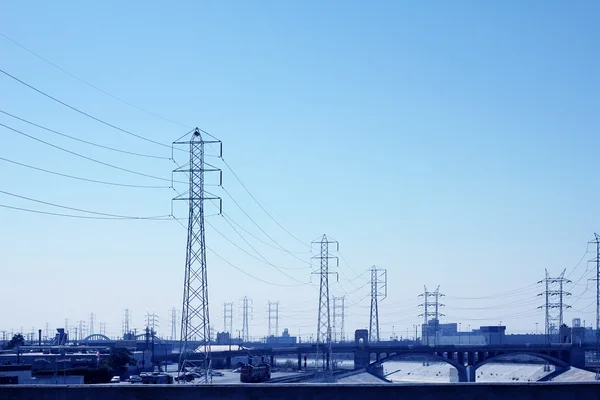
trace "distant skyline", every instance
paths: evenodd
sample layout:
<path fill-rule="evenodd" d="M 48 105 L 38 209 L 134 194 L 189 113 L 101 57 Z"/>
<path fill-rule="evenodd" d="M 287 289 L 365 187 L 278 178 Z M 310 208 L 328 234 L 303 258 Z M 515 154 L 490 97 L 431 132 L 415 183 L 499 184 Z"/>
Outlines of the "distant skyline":
<path fill-rule="evenodd" d="M 592 1 L 461 2 L 274 2 L 145 2 L 9 1 L 0 3 L 0 69 L 37 89 L 122 130 L 114 129 L 56 102 L 0 72 L 0 207 L 0 260 L 4 306 L 0 331 L 58 328 L 65 321 L 87 320 L 92 311 L 111 337 L 120 334 L 124 308 L 132 309 L 134 326 L 141 329 L 146 312 L 159 314 L 159 332 L 170 336 L 170 308 L 181 309 L 186 235 L 186 205 L 176 201 L 171 219 L 171 199 L 185 189 L 185 176 L 171 188 L 171 171 L 186 160 L 186 152 L 177 152 L 173 162 L 169 144 L 196 126 L 223 140 L 224 160 L 212 159 L 223 171 L 223 188 L 209 188 L 223 198 L 224 216 L 217 216 L 215 207 L 207 204 L 207 233 L 211 326 L 223 330 L 223 302 L 234 302 L 234 330 L 240 329 L 239 300 L 246 295 L 254 301 L 250 337 L 267 334 L 267 301 L 280 301 L 280 330 L 305 337 L 316 334 L 318 297 L 309 243 L 326 234 L 340 243 L 339 282 L 331 281 L 331 296 L 347 296 L 346 334 L 369 326 L 369 269 L 373 264 L 388 271 L 388 297 L 380 303 L 381 337 L 413 335 L 424 285 L 445 293 L 442 321 L 461 323 L 461 330 L 503 322 L 508 333 L 544 330 L 542 284 L 545 268 L 554 276 L 566 269 L 568 298 L 565 321 L 579 316 L 588 326 L 595 321 L 595 267 L 586 261 L 596 256 L 585 247 L 600 229 L 595 169 L 600 141 L 600 43 L 600 3 Z M 167 216 L 157 219 L 93 219 L 39 214 L 15 208 L 99 218 Z M 31 139 L 20 132 L 106 164 L 101 164 Z M 51 132 L 14 118 L 10 114 L 57 132 Z M 69 209 L 33 202 L 25 198 L 61 205 Z"/>

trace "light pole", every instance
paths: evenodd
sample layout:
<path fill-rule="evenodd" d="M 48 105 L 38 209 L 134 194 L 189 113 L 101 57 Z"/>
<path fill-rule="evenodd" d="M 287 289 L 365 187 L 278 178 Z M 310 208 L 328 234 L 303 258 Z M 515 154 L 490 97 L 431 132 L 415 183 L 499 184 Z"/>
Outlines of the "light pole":
<path fill-rule="evenodd" d="M 536 336 L 538 333 L 538 322 L 535 322 L 536 328 Z"/>
<path fill-rule="evenodd" d="M 395 337 L 394 330 L 395 326 L 393 324 L 392 329 L 392 339 L 393 341 Z"/>

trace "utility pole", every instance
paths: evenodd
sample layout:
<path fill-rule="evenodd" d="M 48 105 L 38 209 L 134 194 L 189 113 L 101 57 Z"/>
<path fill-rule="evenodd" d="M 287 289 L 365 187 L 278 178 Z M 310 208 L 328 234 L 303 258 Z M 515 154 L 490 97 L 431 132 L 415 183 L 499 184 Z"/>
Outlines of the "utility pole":
<path fill-rule="evenodd" d="M 332 360 L 331 337 L 332 339 L 330 312 L 329 283 L 329 274 L 335 274 L 337 280 L 337 273 L 329 272 L 329 259 L 335 259 L 338 267 L 339 265 L 339 259 L 334 256 L 330 256 L 329 248 L 332 244 L 336 246 L 336 251 L 339 251 L 339 242 L 328 239 L 324 233 L 320 240 L 311 242 L 311 245 L 318 244 L 320 248 L 320 254 L 311 258 L 320 261 L 320 268 L 319 272 L 312 272 L 320 276 L 320 289 L 318 313 L 317 334 L 316 338 L 317 346 L 317 350 L 316 357 L 318 362 L 319 346 L 326 346 L 326 352 L 327 356 L 323 365 L 326 370 L 332 371 Z M 317 361 L 315 366 L 317 367 Z"/>
<path fill-rule="evenodd" d="M 49 328 L 49 324 L 50 323 L 46 322 L 45 327 L 45 334 L 46 340 L 47 340 L 51 339 L 49 337 L 50 333 Z"/>
<path fill-rule="evenodd" d="M 278 326 L 279 312 L 278 314 L 279 308 L 279 301 L 272 302 L 268 300 L 268 337 L 275 336 L 277 337 L 279 334 Z"/>
<path fill-rule="evenodd" d="M 189 146 L 189 162 L 173 171 L 177 173 L 185 173 L 189 178 L 189 188 L 186 194 L 180 195 L 173 200 L 188 201 L 188 227 L 182 313 L 182 326 L 180 338 L 181 343 L 178 382 L 185 382 L 181 375 L 190 369 L 203 368 L 203 383 L 212 382 L 211 363 L 209 303 L 206 255 L 204 201 L 209 200 L 219 200 L 221 209 L 222 202 L 220 198 L 205 191 L 205 172 L 217 172 L 221 175 L 219 182 L 222 183 L 222 171 L 215 167 L 205 162 L 205 145 L 213 143 L 219 145 L 219 158 L 222 158 L 222 143 L 218 140 L 204 140 L 201 135 L 201 131 L 196 127 L 188 141 L 175 141 L 172 146 L 183 145 Z M 202 345 L 190 347 L 190 342 L 197 337 Z M 199 364 L 198 360 L 199 355 L 201 359 Z"/>
<path fill-rule="evenodd" d="M 545 304 L 536 308 L 541 309 L 545 309 L 545 328 L 546 340 L 548 344 L 552 343 L 553 339 L 560 343 L 560 336 L 559 334 L 560 328 L 563 324 L 563 310 L 566 308 L 571 308 L 571 306 L 564 304 L 563 300 L 565 296 L 570 296 L 571 294 L 563 290 L 563 284 L 572 282 L 564 277 L 566 270 L 565 270 L 557 277 L 551 277 L 546 268 L 545 273 L 545 279 L 538 282 L 538 284 L 545 283 L 545 291 L 537 295 L 540 296 L 545 296 Z M 552 309 L 558 309 L 558 313 L 552 313 Z M 556 302 L 552 300 L 557 297 L 559 298 Z"/>
<path fill-rule="evenodd" d="M 124 311 L 123 330 L 123 335 L 129 334 L 131 331 L 130 326 L 132 318 L 132 316 L 130 310 L 126 308 Z"/>
<path fill-rule="evenodd" d="M 92 313 L 90 313 L 89 332 L 90 336 L 91 335 L 95 333 L 94 330 L 95 315 L 92 311 Z"/>
<path fill-rule="evenodd" d="M 370 318 L 369 331 L 369 342 L 379 342 L 380 338 L 378 307 L 378 300 L 380 296 L 383 301 L 387 296 L 387 271 L 384 269 L 380 269 L 375 266 L 372 266 L 371 271 L 371 294 L 370 292 L 371 300 Z"/>
<path fill-rule="evenodd" d="M 343 342 L 345 338 L 344 337 L 344 331 L 345 309 L 345 296 L 337 297 L 333 296 L 333 325 L 332 329 L 334 337 L 334 342 Z M 337 336 L 338 330 L 339 326 L 339 341 Z"/>
<path fill-rule="evenodd" d="M 430 340 L 429 317 L 433 317 L 434 325 L 434 336 L 433 345 L 437 345 L 438 332 L 439 326 L 439 318 L 445 315 L 439 312 L 439 308 L 445 306 L 439 302 L 439 298 L 444 296 L 444 294 L 439 293 L 439 285 L 433 293 L 427 290 L 426 286 L 424 286 L 424 293 L 419 295 L 419 297 L 423 297 L 423 303 L 418 305 L 420 307 L 424 307 L 424 312 L 418 315 L 424 317 L 424 323 L 423 328 L 424 337 L 422 337 L 423 344 L 430 345 Z M 429 300 L 433 297 L 433 301 Z M 431 307 L 433 307 L 433 311 L 431 311 Z"/>
<path fill-rule="evenodd" d="M 233 332 L 233 303 L 224 303 L 223 315 L 224 319 L 224 332 L 228 332 L 229 333 L 229 337 L 232 338 Z"/>
<path fill-rule="evenodd" d="M 248 322 L 252 317 L 252 300 L 245 296 L 241 299 L 242 305 L 241 307 L 242 311 L 242 342 L 249 342 L 250 340 Z"/>

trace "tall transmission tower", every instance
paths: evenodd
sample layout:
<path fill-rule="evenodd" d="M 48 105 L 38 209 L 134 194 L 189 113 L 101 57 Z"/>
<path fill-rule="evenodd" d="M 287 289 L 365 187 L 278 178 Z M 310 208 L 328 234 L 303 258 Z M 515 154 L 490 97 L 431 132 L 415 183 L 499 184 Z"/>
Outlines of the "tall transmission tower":
<path fill-rule="evenodd" d="M 224 321 L 224 332 L 228 332 L 231 338 L 233 334 L 233 303 L 224 303 L 223 315 Z"/>
<path fill-rule="evenodd" d="M 188 227 L 185 272 L 183 295 L 181 330 L 180 340 L 181 344 L 179 368 L 179 378 L 187 369 L 203 368 L 203 383 L 212 382 L 210 347 L 210 328 L 209 307 L 204 218 L 204 201 L 209 200 L 219 200 L 221 209 L 222 202 L 220 198 L 205 191 L 205 172 L 219 172 L 220 176 L 219 182 L 223 182 L 221 170 L 205 162 L 205 144 L 219 144 L 219 157 L 222 157 L 222 143 L 218 140 L 204 140 L 199 129 L 195 128 L 188 141 L 175 141 L 172 146 L 181 145 L 189 146 L 189 162 L 185 165 L 178 168 L 172 172 L 188 174 L 189 180 L 189 188 L 186 194 L 180 195 L 173 200 L 188 201 Z M 190 346 L 192 341 L 200 341 L 200 346 Z M 178 382 L 186 382 L 183 378 Z"/>
<path fill-rule="evenodd" d="M 419 295 L 419 297 L 423 297 L 423 303 L 418 305 L 420 307 L 424 307 L 424 312 L 418 315 L 424 318 L 422 337 L 425 345 L 430 345 L 430 330 L 429 318 L 433 316 L 433 345 L 437 345 L 437 340 L 439 333 L 439 318 L 445 315 L 438 310 L 445 305 L 439 302 L 439 298 L 444 296 L 444 294 L 439 293 L 439 286 L 432 292 L 427 290 L 426 286 L 424 286 L 424 293 Z"/>
<path fill-rule="evenodd" d="M 329 282 L 329 274 L 335 274 L 337 280 L 337 273 L 329 272 L 329 259 L 335 259 L 338 267 L 339 261 L 338 257 L 330 255 L 329 250 L 330 245 L 334 244 L 336 247 L 336 251 L 339 251 L 339 243 L 328 238 L 324 233 L 319 241 L 313 241 L 310 245 L 318 244 L 320 248 L 320 254 L 311 258 L 319 260 L 320 264 L 320 268 L 319 272 L 312 272 L 320 276 L 320 289 L 318 313 L 317 332 L 317 361 L 318 359 L 319 345 L 326 346 L 327 356 L 326 362 L 323 364 L 325 369 L 331 370 L 332 366 L 330 362 L 332 354 L 331 343 L 332 335 L 330 313 Z"/>
<path fill-rule="evenodd" d="M 126 308 L 124 311 L 124 317 L 122 326 L 123 330 L 123 335 L 129 334 L 131 331 L 130 327 L 132 318 L 132 315 L 129 309 Z"/>
<path fill-rule="evenodd" d="M 372 266 L 371 271 L 371 306 L 370 313 L 369 336 L 369 342 L 379 342 L 380 338 L 378 303 L 379 298 L 384 299 L 387 297 L 387 270 L 378 268 L 376 266 Z"/>
<path fill-rule="evenodd" d="M 94 329 L 95 315 L 93 312 L 91 314 L 90 312 L 89 330 L 89 334 L 91 335 L 95 333 Z"/>
<path fill-rule="evenodd" d="M 268 300 L 268 337 L 275 336 L 279 336 L 279 301 L 272 302 Z"/>
<path fill-rule="evenodd" d="M 242 314 L 242 342 L 249 342 L 250 340 L 248 324 L 249 324 L 249 319 L 252 318 L 252 300 L 245 296 L 241 299 L 242 305 L 241 304 Z"/>
<path fill-rule="evenodd" d="M 564 304 L 564 297 L 572 294 L 563 290 L 564 283 L 570 283 L 572 282 L 564 277 L 566 270 L 563 270 L 561 274 L 557 277 L 551 277 L 546 268 L 545 273 L 545 279 L 538 282 L 538 284 L 545 283 L 545 291 L 537 295 L 540 296 L 545 296 L 545 304 L 537 308 L 540 309 L 545 309 L 545 331 L 547 344 L 555 341 L 560 342 L 559 330 L 563 323 L 563 310 L 572 306 Z M 559 310 L 553 313 L 552 310 Z"/>
<path fill-rule="evenodd" d="M 102 335 L 106 335 L 106 323 L 100 322 L 100 334 Z"/>
<path fill-rule="evenodd" d="M 345 315 L 345 296 L 337 297 L 333 296 L 333 306 L 332 310 L 333 314 L 332 322 L 333 340 L 335 342 L 343 342 L 345 339 L 344 335 Z"/>

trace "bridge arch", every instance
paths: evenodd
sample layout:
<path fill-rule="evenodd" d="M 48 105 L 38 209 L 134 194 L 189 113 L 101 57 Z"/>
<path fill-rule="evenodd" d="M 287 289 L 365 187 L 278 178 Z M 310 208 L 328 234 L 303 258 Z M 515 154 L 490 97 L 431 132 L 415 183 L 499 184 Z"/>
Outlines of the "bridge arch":
<path fill-rule="evenodd" d="M 403 353 L 394 353 L 390 352 L 388 356 L 377 361 L 369 365 L 369 369 L 373 370 L 380 367 L 384 362 L 389 361 L 399 361 L 403 359 L 418 357 L 441 362 L 446 363 L 450 365 L 455 368 L 458 372 L 458 377 L 460 382 L 467 382 L 467 376 L 466 367 L 458 362 L 450 358 L 445 357 L 437 354 L 427 352 Z"/>
<path fill-rule="evenodd" d="M 87 338 L 82 339 L 82 341 L 101 340 L 109 341 L 112 340 L 108 337 L 102 334 L 92 334 L 86 337 Z"/>
<path fill-rule="evenodd" d="M 569 369 L 571 365 L 567 362 L 548 354 L 535 352 L 516 351 L 518 352 L 502 352 L 493 356 L 489 357 L 484 360 L 480 362 L 478 361 L 473 367 L 474 371 L 486 364 L 501 360 L 504 358 L 517 355 L 522 355 L 529 356 L 533 358 L 541 359 L 561 368 Z"/>
<path fill-rule="evenodd" d="M 147 334 L 143 333 L 135 336 L 135 340 L 144 340 L 146 339 L 146 335 Z M 150 339 L 154 338 L 155 341 L 161 342 L 162 340 L 161 338 L 155 335 L 153 335 L 149 336 Z"/>

